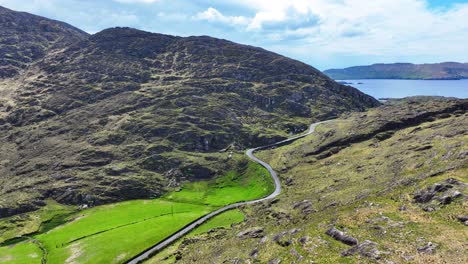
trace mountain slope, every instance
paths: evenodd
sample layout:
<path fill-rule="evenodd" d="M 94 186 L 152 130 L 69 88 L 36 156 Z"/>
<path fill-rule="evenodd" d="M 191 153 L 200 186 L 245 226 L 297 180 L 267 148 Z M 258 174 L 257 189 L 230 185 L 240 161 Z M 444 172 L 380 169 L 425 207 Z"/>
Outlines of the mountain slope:
<path fill-rule="evenodd" d="M 182 180 L 212 177 L 227 169 L 232 155 L 218 152 L 224 149 L 238 151 L 248 146 L 260 145 L 286 137 L 288 133 L 296 133 L 305 129 L 311 121 L 329 118 L 346 111 L 357 111 L 378 105 L 377 101 L 353 88 L 339 85 L 312 67 L 262 49 L 208 37 L 177 37 L 151 33 L 128 28 L 112 28 L 75 41 L 62 49 L 54 49 L 13 78 L 2 79 L 4 86 L 15 91 L 0 108 L 0 132 L 4 135 L 0 140 L 0 192 L 1 200 L 0 217 L 36 209 L 48 197 L 67 204 L 97 204 L 120 200 L 155 197 L 164 193 L 169 186 L 177 186 Z"/>
<path fill-rule="evenodd" d="M 230 228 L 213 229 L 206 233 L 185 239 L 157 255 L 146 263 L 233 263 L 309 263 L 466 263 L 468 259 L 465 250 L 467 217 L 466 205 L 468 194 L 468 100 L 437 100 L 424 102 L 416 98 L 405 101 L 400 101 L 361 113 L 350 114 L 318 127 L 315 133 L 290 145 L 260 152 L 257 156 L 270 164 L 278 173 L 282 181 L 283 193 L 273 202 L 241 208 L 246 215 L 245 221 Z"/>
<path fill-rule="evenodd" d="M 325 74 L 336 80 L 340 79 L 344 80 L 349 79 L 426 79 L 424 80 L 463 79 L 468 78 L 468 63 L 444 62 L 446 63 L 430 64 L 414 64 L 406 63 L 384 64 L 376 64 L 368 66 L 358 66 L 341 69 L 332 69 L 324 71 Z"/>

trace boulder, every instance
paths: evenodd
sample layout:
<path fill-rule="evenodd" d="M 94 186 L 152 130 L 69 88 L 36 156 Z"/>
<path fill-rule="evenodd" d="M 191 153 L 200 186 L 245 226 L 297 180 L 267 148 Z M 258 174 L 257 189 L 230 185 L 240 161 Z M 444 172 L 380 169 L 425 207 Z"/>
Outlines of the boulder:
<path fill-rule="evenodd" d="M 299 238 L 298 241 L 301 245 L 303 245 L 307 243 L 310 239 L 310 237 L 306 236 Z"/>
<path fill-rule="evenodd" d="M 435 253 L 435 249 L 439 246 L 438 245 L 431 242 L 428 242 L 427 245 L 420 247 L 417 248 L 417 250 L 419 253 L 426 254 L 431 254 L 431 255 Z"/>
<path fill-rule="evenodd" d="M 347 245 L 349 245 L 353 246 L 358 244 L 358 240 L 355 238 L 345 234 L 345 233 L 339 230 L 334 227 L 332 227 L 326 231 L 326 234 L 331 237 L 338 241 L 339 241 Z"/>
<path fill-rule="evenodd" d="M 273 259 L 268 262 L 268 264 L 280 264 L 281 262 L 281 260 L 277 258 L 275 259 Z"/>
<path fill-rule="evenodd" d="M 284 231 L 280 233 L 279 233 L 274 236 L 273 237 L 273 241 L 274 241 L 279 245 L 283 247 L 287 247 L 287 246 L 291 245 L 292 241 L 291 242 L 290 238 L 286 235 L 290 232 Z"/>
<path fill-rule="evenodd" d="M 250 257 L 257 258 L 259 250 L 257 249 L 259 248 L 256 248 L 252 250 L 249 254 Z"/>
<path fill-rule="evenodd" d="M 293 209 L 301 210 L 302 213 L 306 215 L 311 213 L 315 211 L 312 207 L 312 203 L 308 200 L 302 200 L 304 201 L 297 202 L 293 204 Z"/>
<path fill-rule="evenodd" d="M 377 245 L 378 244 L 374 242 L 369 240 L 365 240 L 365 241 L 361 243 L 356 245 L 349 249 L 341 253 L 342 256 L 350 256 L 358 254 L 365 257 L 376 260 L 381 258 L 381 253 L 380 251 L 376 249 Z"/>
<path fill-rule="evenodd" d="M 264 229 L 261 227 L 255 227 L 257 228 L 253 228 L 242 231 L 237 234 L 237 237 L 242 239 L 251 238 L 260 238 L 264 237 Z"/>
<path fill-rule="evenodd" d="M 290 251 L 293 256 L 297 258 L 296 259 L 297 261 L 301 261 L 303 258 L 303 256 L 298 253 L 297 250 L 296 251 L 293 247 Z"/>
<path fill-rule="evenodd" d="M 457 217 L 458 221 L 459 221 L 465 225 L 466 226 L 468 226 L 468 215 L 462 215 L 464 216 L 459 216 Z"/>

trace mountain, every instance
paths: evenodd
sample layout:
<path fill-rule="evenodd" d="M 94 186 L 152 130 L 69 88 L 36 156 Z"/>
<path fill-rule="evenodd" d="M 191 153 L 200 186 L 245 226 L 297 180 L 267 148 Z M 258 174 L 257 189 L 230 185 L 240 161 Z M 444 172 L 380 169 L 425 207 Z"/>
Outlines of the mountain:
<path fill-rule="evenodd" d="M 245 221 L 238 221 L 235 225 L 212 229 L 208 232 L 190 235 L 153 257 L 148 263 L 263 263 L 467 263 L 468 255 L 460 247 L 466 242 L 468 183 L 468 100 L 410 98 L 403 100 L 397 100 L 363 113 L 346 114 L 336 120 L 319 126 L 315 133 L 290 145 L 258 152 L 258 157 L 271 165 L 277 172 L 283 183 L 283 193 L 273 201 L 241 209 L 246 215 Z"/>
<path fill-rule="evenodd" d="M 414 64 L 406 63 L 384 64 L 375 64 L 368 66 L 358 66 L 341 69 L 331 69 L 324 71 L 324 73 L 335 80 L 358 79 L 413 79 L 436 80 L 452 80 L 468 78 L 468 63 L 446 62 L 445 63 L 431 64 Z"/>
<path fill-rule="evenodd" d="M 225 151 L 239 152 L 249 146 L 257 146 L 285 138 L 290 134 L 305 130 L 312 121 L 331 118 L 347 111 L 360 111 L 379 105 L 378 101 L 351 87 L 338 84 L 311 66 L 262 49 L 205 36 L 195 37 L 178 37 L 146 32 L 129 28 L 110 28 L 91 36 L 66 24 L 23 13 L 2 9 L 2 71 L 0 86 L 0 218 L 37 209 L 49 198 L 65 204 L 100 204 L 131 199 L 158 197 L 182 181 L 211 178 L 237 165 Z"/>
<path fill-rule="evenodd" d="M 19 74 L 21 71 L 26 69 L 31 63 L 43 58 L 46 54 L 58 49 L 61 49 L 74 42 L 87 38 L 88 34 L 76 28 L 65 23 L 22 12 L 16 12 L 0 6 L 0 78 L 12 77 Z"/>

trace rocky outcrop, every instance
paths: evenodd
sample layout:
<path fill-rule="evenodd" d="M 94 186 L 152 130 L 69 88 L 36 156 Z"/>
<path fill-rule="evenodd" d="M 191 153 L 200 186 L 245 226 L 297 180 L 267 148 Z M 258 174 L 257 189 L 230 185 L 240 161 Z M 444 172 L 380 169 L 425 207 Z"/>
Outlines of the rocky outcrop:
<path fill-rule="evenodd" d="M 40 200 L 37 200 L 33 201 L 29 201 L 28 203 L 24 203 L 18 204 L 14 207 L 8 208 L 9 207 L 4 207 L 0 208 L 0 218 L 7 217 L 13 215 L 19 214 L 35 210 L 46 204 L 42 201 Z"/>
<path fill-rule="evenodd" d="M 432 211 L 436 210 L 440 206 L 449 205 L 457 199 L 465 198 L 465 195 L 467 184 L 463 182 L 453 178 L 449 178 L 443 182 L 436 183 L 426 188 L 415 193 L 413 197 L 415 203 L 422 204 L 423 210 L 428 211 Z"/>

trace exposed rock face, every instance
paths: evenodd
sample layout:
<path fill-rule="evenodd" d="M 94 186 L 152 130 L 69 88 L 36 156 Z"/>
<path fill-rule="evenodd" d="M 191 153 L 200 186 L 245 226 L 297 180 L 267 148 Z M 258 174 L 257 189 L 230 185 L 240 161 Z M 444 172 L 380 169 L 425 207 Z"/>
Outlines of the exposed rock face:
<path fill-rule="evenodd" d="M 414 194 L 414 202 L 417 203 L 422 204 L 423 210 L 428 211 L 432 211 L 436 210 L 440 206 L 442 206 L 450 204 L 457 199 L 461 199 L 465 197 L 465 193 L 467 188 L 467 184 L 457 179 L 450 178 L 442 182 L 436 183 L 430 186 L 425 189 L 421 190 Z"/>
<path fill-rule="evenodd" d="M 185 38 L 151 33 L 128 28 L 116 28 L 108 29 L 91 36 L 63 23 L 0 8 L 1 51 L 0 82 L 0 97 L 0 165 L 0 193 L 8 202 L 0 207 L 13 207 L 19 204 L 29 204 L 28 200 L 52 198 L 69 203 L 79 203 L 86 194 L 94 195 L 97 204 L 120 200 L 160 196 L 171 179 L 165 178 L 166 172 L 177 169 L 181 172 L 180 179 L 208 178 L 226 169 L 226 163 L 203 160 L 195 161 L 187 159 L 174 151 L 214 153 L 231 145 L 241 149 L 250 146 L 270 144 L 284 138 L 290 132 L 298 132 L 314 120 L 330 118 L 346 111 L 362 110 L 379 104 L 376 100 L 353 88 L 340 85 L 310 66 L 262 49 L 204 36 Z"/>

